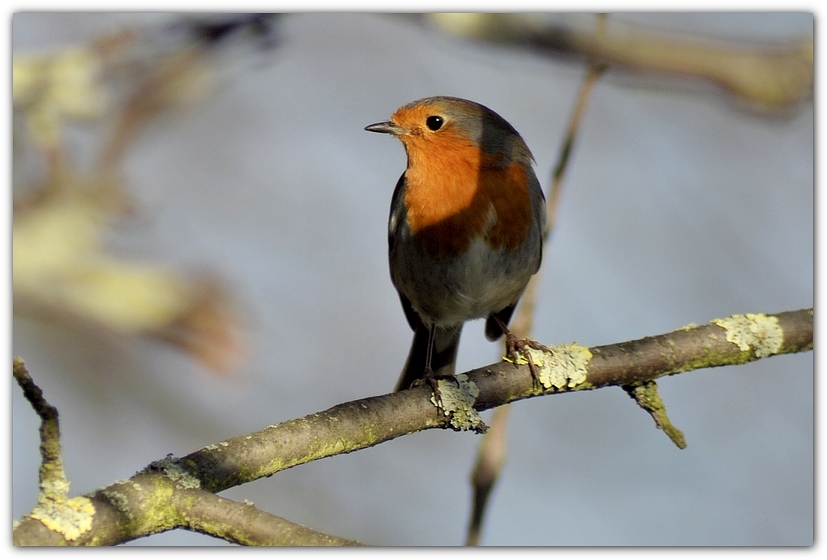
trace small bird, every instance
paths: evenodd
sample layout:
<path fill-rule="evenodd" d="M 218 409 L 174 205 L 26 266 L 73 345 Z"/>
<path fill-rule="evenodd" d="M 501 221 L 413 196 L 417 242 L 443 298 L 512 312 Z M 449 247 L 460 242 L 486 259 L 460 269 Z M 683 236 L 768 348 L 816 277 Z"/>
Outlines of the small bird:
<path fill-rule="evenodd" d="M 498 114 L 479 103 L 454 97 L 438 96 L 416 100 L 398 109 L 388 121 L 368 125 L 364 130 L 393 135 L 401 141 L 407 154 L 407 168 L 397 183 L 392 198 L 389 221 L 389 263 L 392 282 L 398 292 L 408 323 L 414 331 L 413 343 L 395 391 L 403 390 L 424 380 L 436 390 L 435 379 L 453 378 L 460 335 L 465 321 L 486 317 L 485 335 L 492 342 L 504 334 L 516 341 L 506 327 L 527 284 L 540 267 L 546 216 L 544 195 L 532 166 L 534 157 L 518 132 Z"/>

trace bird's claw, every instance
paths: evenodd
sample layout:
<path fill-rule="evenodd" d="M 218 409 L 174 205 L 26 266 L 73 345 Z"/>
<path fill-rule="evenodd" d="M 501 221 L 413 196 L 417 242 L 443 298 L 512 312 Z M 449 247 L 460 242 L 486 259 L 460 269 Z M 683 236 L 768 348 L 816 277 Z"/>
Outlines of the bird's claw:
<path fill-rule="evenodd" d="M 540 383 L 538 373 L 531 354 L 527 348 L 531 348 L 545 352 L 551 352 L 550 348 L 532 339 L 518 339 L 513 333 L 509 332 L 506 335 L 505 346 L 506 344 L 506 356 L 517 365 L 517 352 L 519 351 L 527 361 L 534 385 L 538 387 Z"/>
<path fill-rule="evenodd" d="M 440 408 L 441 398 L 441 393 L 438 386 L 439 380 L 452 380 L 458 387 L 460 386 L 459 381 L 453 374 L 437 374 L 429 368 L 424 371 L 423 376 L 412 383 L 411 388 L 422 386 L 427 384 L 431 389 L 434 395 L 434 399 Z"/>

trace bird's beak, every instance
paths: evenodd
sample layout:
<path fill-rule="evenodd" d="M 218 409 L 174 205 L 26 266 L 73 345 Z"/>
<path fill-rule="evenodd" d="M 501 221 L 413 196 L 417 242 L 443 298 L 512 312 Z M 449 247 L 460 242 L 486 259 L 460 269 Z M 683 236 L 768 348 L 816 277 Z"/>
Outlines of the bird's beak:
<path fill-rule="evenodd" d="M 393 123 L 388 121 L 389 122 L 382 122 L 371 124 L 365 127 L 365 130 L 370 132 L 383 133 L 395 135 L 399 135 L 403 133 L 403 128 Z"/>

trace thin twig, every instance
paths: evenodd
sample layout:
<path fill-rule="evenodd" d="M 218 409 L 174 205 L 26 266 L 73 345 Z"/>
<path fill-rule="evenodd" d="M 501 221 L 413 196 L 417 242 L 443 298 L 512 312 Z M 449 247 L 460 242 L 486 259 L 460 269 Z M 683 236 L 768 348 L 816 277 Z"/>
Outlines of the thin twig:
<path fill-rule="evenodd" d="M 474 491 L 474 502 L 466 543 L 470 546 L 476 546 L 479 541 L 485 510 L 491 490 L 498 478 L 500 469 L 505 459 L 505 432 L 507 424 L 507 406 L 495 409 L 490 428 L 493 433 L 489 433 L 481 444 L 472 480 Z M 562 191 L 563 181 L 570 162 L 570 158 L 593 86 L 606 69 L 606 65 L 591 57 L 587 67 L 564 138 L 564 142 L 553 170 L 547 200 L 547 220 L 544 235 L 544 246 L 548 246 L 548 240 L 555 224 Z M 540 271 L 532 277 L 521 298 L 520 307 L 513 321 L 512 330 L 519 339 L 527 338 L 531 333 L 536 302 Z M 606 22 L 606 14 L 598 14 L 596 36 L 604 34 Z M 548 251 L 545 251 L 545 261 L 548 262 Z"/>
<path fill-rule="evenodd" d="M 511 407 L 507 405 L 495 409 L 487 431 L 484 436 L 479 448 L 476 464 L 471 477 L 474 494 L 472 510 L 466 542 L 466 546 L 478 546 L 480 539 L 484 515 L 488 501 L 506 456 L 507 417 Z"/>
<path fill-rule="evenodd" d="M 40 431 L 40 442 L 41 462 L 39 479 L 41 492 L 40 499 L 65 500 L 68 494 L 69 484 L 66 478 L 61 458 L 58 410 L 46 401 L 41 390 L 34 382 L 25 366 L 24 361 L 18 358 L 13 361 L 13 376 L 23 391 L 24 396 L 29 402 L 41 420 Z"/>
<path fill-rule="evenodd" d="M 36 506 L 28 517 L 38 522 L 41 529 L 47 529 L 67 542 L 75 541 L 91 529 L 94 512 L 94 508 L 88 498 L 81 496 L 73 498 L 68 497 L 70 484 L 66 477 L 61 456 L 58 411 L 44 399 L 41 389 L 34 382 L 21 359 L 15 359 L 13 363 L 13 375 L 23 391 L 24 396 L 30 403 L 41 419 L 40 436 L 41 465 L 39 471 L 39 483 L 40 489 Z"/>
<path fill-rule="evenodd" d="M 678 448 L 683 449 L 687 446 L 683 432 L 673 425 L 666 412 L 666 408 L 658 392 L 658 388 L 655 381 L 649 381 L 644 383 L 623 387 L 626 392 L 645 410 L 650 413 L 658 428 L 662 430 L 675 444 Z"/>

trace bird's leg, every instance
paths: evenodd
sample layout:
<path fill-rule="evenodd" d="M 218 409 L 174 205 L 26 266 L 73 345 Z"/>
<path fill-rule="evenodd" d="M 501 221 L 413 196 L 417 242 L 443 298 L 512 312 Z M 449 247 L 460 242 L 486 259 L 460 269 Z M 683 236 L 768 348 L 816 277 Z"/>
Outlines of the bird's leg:
<path fill-rule="evenodd" d="M 521 352 L 527 361 L 532 378 L 535 385 L 539 385 L 539 377 L 531 355 L 527 350 L 528 347 L 545 352 L 551 352 L 550 348 L 532 339 L 527 338 L 519 339 L 510 331 L 505 323 L 496 315 L 492 315 L 502 330 L 505 335 L 506 356 L 507 356 L 516 363 L 516 355 L 517 351 Z"/>
<path fill-rule="evenodd" d="M 438 375 L 432 369 L 431 364 L 435 340 L 435 325 L 429 325 L 428 343 L 427 347 L 425 368 L 422 377 L 412 383 L 411 387 L 417 387 L 426 384 L 431 388 L 437 403 L 441 403 L 441 393 L 438 387 L 438 381 L 441 379 L 445 380 L 450 379 L 454 381 L 459 387 L 459 382 L 453 374 L 448 374 Z"/>

